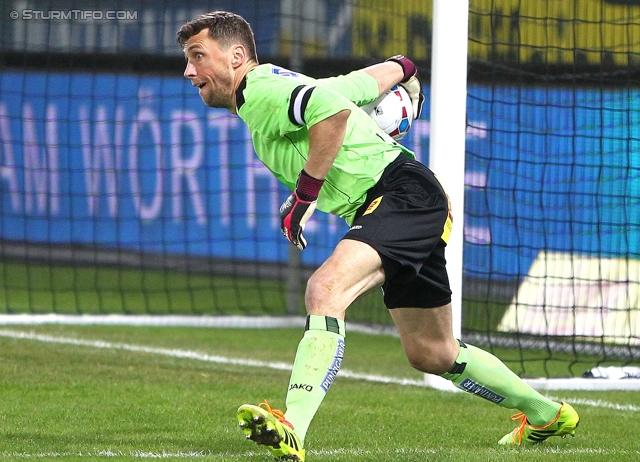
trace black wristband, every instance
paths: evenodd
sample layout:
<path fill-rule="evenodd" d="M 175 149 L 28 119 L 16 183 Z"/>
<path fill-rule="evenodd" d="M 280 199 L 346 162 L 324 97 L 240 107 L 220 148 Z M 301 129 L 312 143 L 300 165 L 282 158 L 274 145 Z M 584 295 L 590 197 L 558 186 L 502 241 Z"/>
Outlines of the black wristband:
<path fill-rule="evenodd" d="M 409 59 L 402 55 L 396 55 L 389 58 L 385 61 L 390 61 L 398 63 L 402 67 L 404 75 L 403 78 L 402 83 L 406 82 L 412 77 L 417 74 L 417 70 L 415 64 Z"/>
<path fill-rule="evenodd" d="M 303 169 L 300 173 L 298 179 L 296 187 L 296 191 L 301 199 L 307 201 L 312 201 L 316 200 L 323 185 L 326 180 L 320 180 L 315 178 L 311 176 Z"/>

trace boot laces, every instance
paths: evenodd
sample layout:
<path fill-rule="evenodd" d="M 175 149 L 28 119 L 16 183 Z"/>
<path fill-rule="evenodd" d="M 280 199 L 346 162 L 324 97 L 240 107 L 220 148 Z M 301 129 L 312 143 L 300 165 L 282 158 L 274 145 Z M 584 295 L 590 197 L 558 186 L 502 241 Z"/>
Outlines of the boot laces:
<path fill-rule="evenodd" d="M 292 429 L 294 428 L 292 424 L 285 419 L 283 411 L 277 409 L 273 409 L 270 405 L 266 399 L 262 402 L 258 406 L 262 407 L 269 413 L 275 417 L 281 423 L 286 425 Z"/>
<path fill-rule="evenodd" d="M 554 420 L 547 424 L 539 427 L 531 425 L 528 421 L 524 413 L 519 413 L 515 414 L 510 418 L 513 420 L 521 420 L 518 426 L 513 432 L 512 442 L 515 442 L 516 438 L 517 438 L 519 446 L 522 442 L 522 440 L 526 426 L 528 425 L 535 429 L 539 430 L 543 430 L 548 428 L 555 424 L 558 420 L 562 410 L 562 406 L 556 416 Z"/>
<path fill-rule="evenodd" d="M 518 427 L 513 431 L 512 442 L 515 442 L 517 438 L 517 445 L 521 445 L 524 432 L 526 426 L 528 422 L 526 417 L 524 413 L 517 413 L 510 418 L 513 420 L 520 420 Z"/>

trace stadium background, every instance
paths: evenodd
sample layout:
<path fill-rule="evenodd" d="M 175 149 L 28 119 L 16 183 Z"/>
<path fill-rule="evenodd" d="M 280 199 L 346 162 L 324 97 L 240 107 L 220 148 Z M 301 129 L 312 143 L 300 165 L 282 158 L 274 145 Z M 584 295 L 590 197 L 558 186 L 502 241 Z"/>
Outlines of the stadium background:
<path fill-rule="evenodd" d="M 291 67 L 317 77 L 337 75 L 402 52 L 416 61 L 429 96 L 431 1 L 281 1 L 192 1 L 186 6 L 170 2 L 120 1 L 7 1 L 0 5 L 0 260 L 1 264 L 0 311 L 11 313 L 291 314 L 304 312 L 300 298 L 306 276 L 326 257 L 347 228 L 339 219 L 317 213 L 306 234 L 310 244 L 298 262 L 280 233 L 276 210 L 287 193 L 255 158 L 245 125 L 224 111 L 206 108 L 183 76 L 184 60 L 175 42 L 175 31 L 187 20 L 212 9 L 228 9 L 243 15 L 254 27 L 260 61 Z M 624 364 L 638 360 L 637 319 L 640 247 L 639 61 L 640 57 L 640 7 L 633 2 L 596 0 L 535 2 L 472 0 L 470 6 L 464 237 L 463 336 L 477 336 L 476 343 L 491 345 L 506 337 L 518 345 L 529 336 L 525 326 L 506 335 L 498 325 L 541 252 L 621 260 L 628 269 L 623 286 L 625 334 L 620 355 Z M 541 336 L 548 360 L 581 361 L 583 329 L 574 322 L 556 340 L 569 343 L 556 354 L 547 333 Z M 367 297 L 349 312 L 350 319 L 377 324 L 390 323 L 378 297 Z M 426 163 L 429 157 L 429 115 L 427 110 L 404 141 Z M 54 19 L 51 11 L 126 11 L 122 20 Z M 608 306 L 586 302 L 585 310 L 603 324 Z M 598 332 L 589 344 L 605 345 L 607 335 Z M 598 351 L 604 362 L 612 352 Z M 601 276 L 599 286 L 610 284 Z"/>

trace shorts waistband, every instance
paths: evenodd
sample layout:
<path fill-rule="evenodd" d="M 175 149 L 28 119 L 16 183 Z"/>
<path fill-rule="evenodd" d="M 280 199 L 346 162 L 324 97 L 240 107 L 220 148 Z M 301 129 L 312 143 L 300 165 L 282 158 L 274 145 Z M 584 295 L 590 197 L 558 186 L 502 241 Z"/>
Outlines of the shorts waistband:
<path fill-rule="evenodd" d="M 377 184 L 379 184 L 388 176 L 395 170 L 402 165 L 413 160 L 401 153 L 398 157 L 386 166 Z"/>

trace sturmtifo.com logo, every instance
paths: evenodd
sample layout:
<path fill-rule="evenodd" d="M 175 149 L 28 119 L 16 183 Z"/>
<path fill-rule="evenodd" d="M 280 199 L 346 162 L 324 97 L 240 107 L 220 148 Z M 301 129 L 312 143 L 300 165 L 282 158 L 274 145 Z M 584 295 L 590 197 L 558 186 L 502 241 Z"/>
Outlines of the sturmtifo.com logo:
<path fill-rule="evenodd" d="M 67 10 L 41 10 L 25 9 L 20 11 L 14 10 L 9 13 L 12 20 L 69 20 L 90 21 L 95 20 L 138 20 L 138 11 L 120 10 L 81 10 L 77 9 Z"/>

